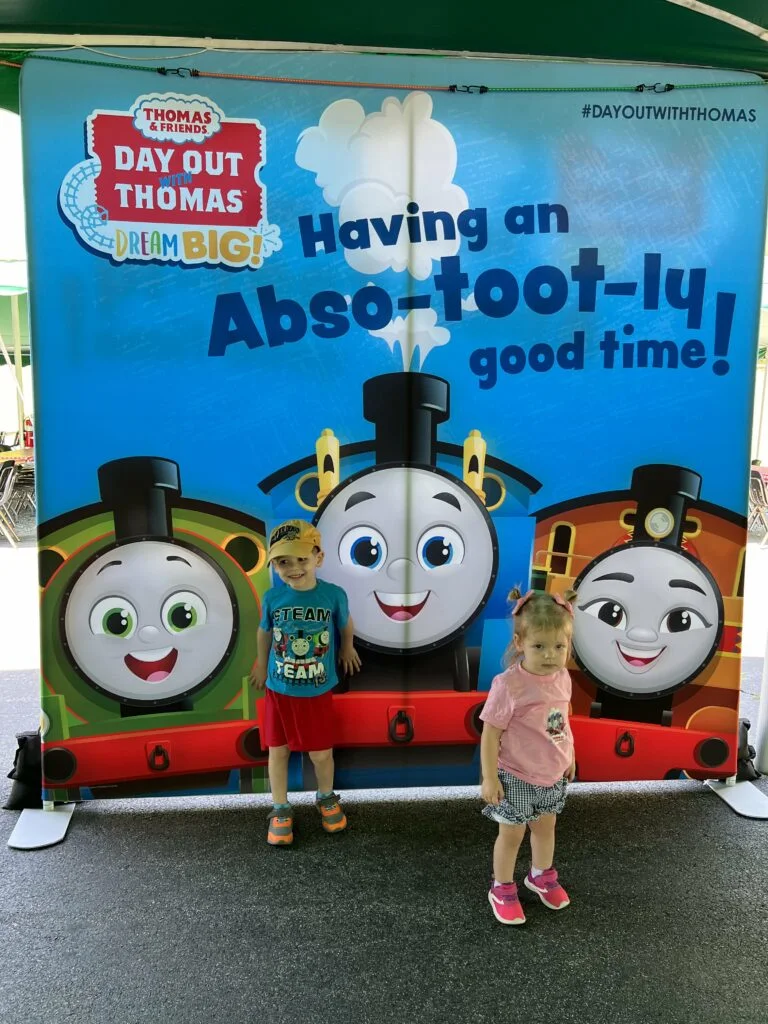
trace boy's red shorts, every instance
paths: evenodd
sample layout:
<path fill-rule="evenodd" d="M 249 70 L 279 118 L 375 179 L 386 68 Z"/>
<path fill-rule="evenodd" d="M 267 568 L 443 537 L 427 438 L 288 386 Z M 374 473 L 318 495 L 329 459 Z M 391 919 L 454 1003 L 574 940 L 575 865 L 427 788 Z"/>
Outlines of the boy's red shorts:
<path fill-rule="evenodd" d="M 267 688 L 265 698 L 263 722 L 263 745 L 267 747 L 288 746 L 291 751 L 304 752 L 325 750 L 333 747 L 335 739 L 335 716 L 332 693 L 328 692 L 313 697 L 295 697 L 279 693 Z"/>

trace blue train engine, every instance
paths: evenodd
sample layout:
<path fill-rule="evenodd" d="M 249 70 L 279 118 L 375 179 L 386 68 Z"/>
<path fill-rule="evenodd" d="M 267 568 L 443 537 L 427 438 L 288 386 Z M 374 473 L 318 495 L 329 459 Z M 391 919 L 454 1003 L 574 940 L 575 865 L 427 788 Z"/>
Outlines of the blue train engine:
<path fill-rule="evenodd" d="M 462 446 L 438 440 L 438 427 L 450 418 L 450 387 L 443 378 L 415 372 L 386 374 L 364 381 L 363 415 L 375 428 L 374 439 L 342 444 L 331 429 L 322 430 L 314 455 L 291 464 L 262 481 L 261 488 L 271 499 L 275 520 L 310 514 L 322 535 L 325 555 L 321 576 L 343 587 L 348 595 L 363 667 L 359 674 L 342 682 L 334 695 L 340 726 L 337 760 L 340 785 L 477 781 L 478 714 L 510 638 L 506 596 L 511 583 L 528 581 L 536 526 L 528 511 L 529 500 L 542 486 L 534 477 L 488 452 L 480 431 L 470 429 Z"/>

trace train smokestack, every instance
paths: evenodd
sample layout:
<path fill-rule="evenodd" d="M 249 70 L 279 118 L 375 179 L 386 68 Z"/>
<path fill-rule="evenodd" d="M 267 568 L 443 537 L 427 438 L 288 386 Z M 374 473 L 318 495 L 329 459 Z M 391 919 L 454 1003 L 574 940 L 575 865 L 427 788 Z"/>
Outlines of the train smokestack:
<path fill-rule="evenodd" d="M 169 499 L 181 495 L 178 464 L 169 460 L 152 457 L 137 456 L 114 460 L 101 466 L 98 471 L 99 486 L 102 500 L 113 512 L 116 540 L 123 541 L 140 538 L 164 539 L 173 537 L 170 503 Z"/>
<path fill-rule="evenodd" d="M 381 375 L 365 381 L 363 388 L 363 410 L 366 420 L 375 424 L 375 463 L 403 463 L 436 466 L 437 425 L 449 419 L 449 385 L 447 381 L 435 376 L 413 372 L 400 372 Z"/>
<path fill-rule="evenodd" d="M 634 520 L 633 541 L 652 540 L 666 547 L 679 549 L 683 540 L 687 511 L 699 498 L 702 479 L 699 474 L 679 466 L 658 464 L 636 467 L 631 482 L 631 495 L 638 502 Z"/>

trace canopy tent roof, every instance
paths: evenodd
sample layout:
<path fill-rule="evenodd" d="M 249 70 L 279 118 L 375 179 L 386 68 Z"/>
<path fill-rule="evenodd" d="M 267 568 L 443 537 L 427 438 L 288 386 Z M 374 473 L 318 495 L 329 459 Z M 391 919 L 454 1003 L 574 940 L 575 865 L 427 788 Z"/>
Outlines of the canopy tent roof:
<path fill-rule="evenodd" d="M 489 0 L 479 9 L 455 0 L 388 0 L 383 4 L 365 5 L 353 0 L 318 5 L 314 0 L 296 0 L 290 5 L 243 4 L 234 0 L 222 0 L 212 7 L 208 0 L 137 0 L 109 5 L 100 0 L 77 0 L 76 5 L 64 5 L 57 0 L 0 0 L 0 48 L 71 45 L 75 33 L 81 45 L 219 45 L 258 44 L 265 40 L 277 41 L 286 49 L 315 45 L 413 52 L 425 51 L 694 65 L 755 72 L 768 76 L 768 2 L 764 0 L 644 0 L 628 4 L 610 0 L 552 0 L 543 4 L 510 4 L 508 0 Z M 0 107 L 18 111 L 18 69 L 0 65 Z"/>

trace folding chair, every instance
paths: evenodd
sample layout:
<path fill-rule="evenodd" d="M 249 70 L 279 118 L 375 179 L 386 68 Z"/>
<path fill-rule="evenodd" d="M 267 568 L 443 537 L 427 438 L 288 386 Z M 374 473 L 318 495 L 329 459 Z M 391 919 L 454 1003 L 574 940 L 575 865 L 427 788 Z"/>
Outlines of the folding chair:
<path fill-rule="evenodd" d="M 15 525 L 21 512 L 25 507 L 29 507 L 32 511 L 36 513 L 36 504 L 34 496 L 34 475 L 24 471 L 21 466 L 16 466 L 17 473 L 13 492 L 9 504 L 9 509 Z"/>
<path fill-rule="evenodd" d="M 752 470 L 750 474 L 748 525 L 749 532 L 760 535 L 768 535 L 768 495 L 766 495 L 765 485 L 762 476 L 758 471 Z"/>
<path fill-rule="evenodd" d="M 21 540 L 15 532 L 12 516 L 9 507 L 13 492 L 16 476 L 16 466 L 12 463 L 8 463 L 0 467 L 0 530 L 14 549 Z"/>

